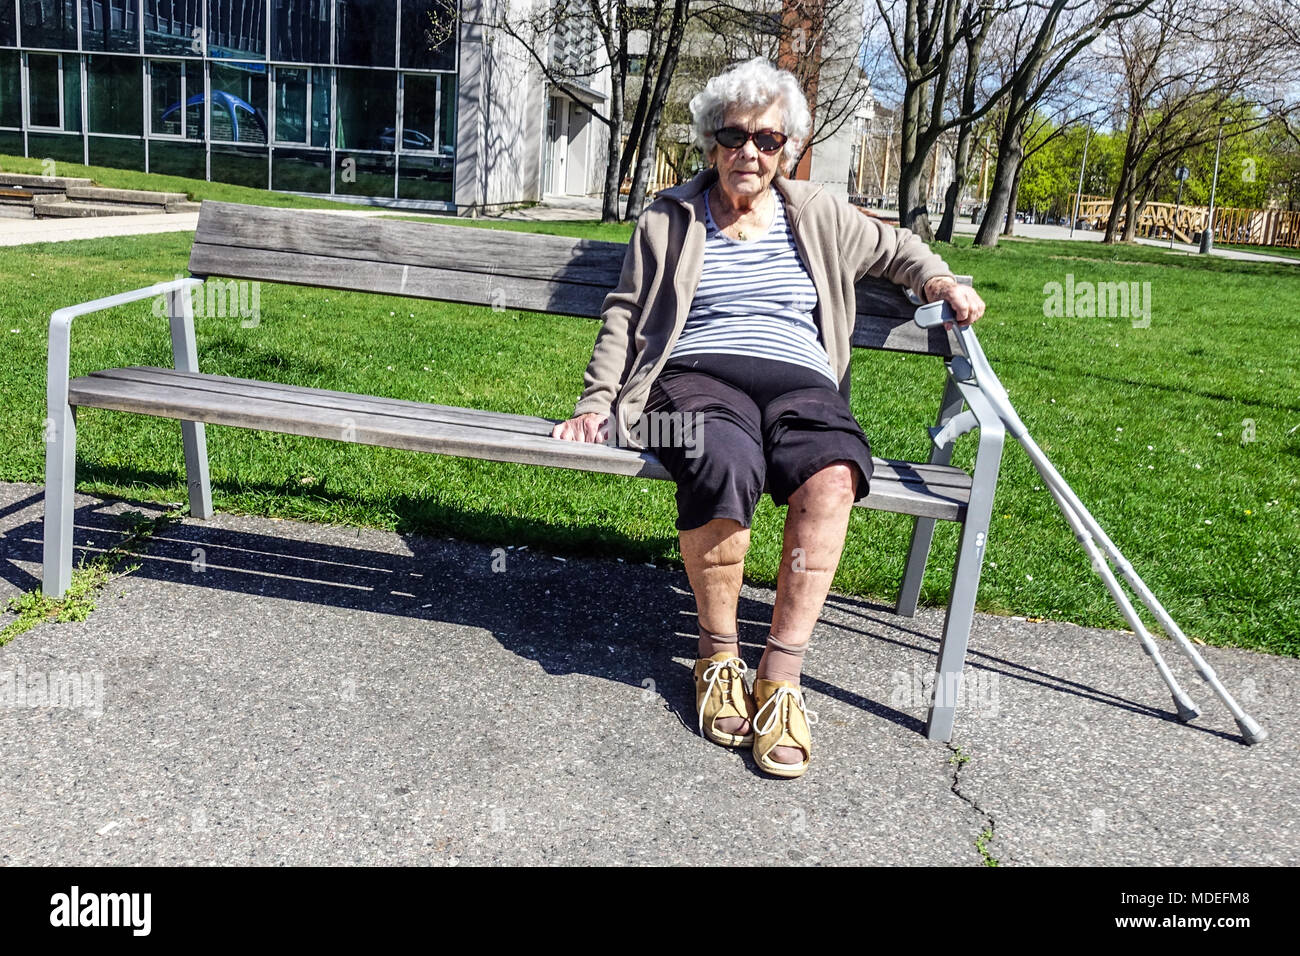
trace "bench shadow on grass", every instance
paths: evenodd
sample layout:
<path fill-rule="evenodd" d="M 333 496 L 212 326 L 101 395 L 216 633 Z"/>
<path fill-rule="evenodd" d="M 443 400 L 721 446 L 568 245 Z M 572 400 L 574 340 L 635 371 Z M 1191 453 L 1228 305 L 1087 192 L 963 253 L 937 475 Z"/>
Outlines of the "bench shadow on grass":
<path fill-rule="evenodd" d="M 366 533 L 356 528 L 285 523 L 285 536 L 264 535 L 188 518 L 154 533 L 139 559 L 133 577 L 488 630 L 507 651 L 538 663 L 549 675 L 586 674 L 658 693 L 683 724 L 694 732 L 697 720 L 689 670 L 697 632 L 694 601 L 683 570 L 575 556 L 565 561 L 537 550 L 497 550 L 501 545 L 398 531 L 410 554 L 394 554 L 349 544 L 344 539 Z M 826 605 L 841 621 L 830 625 L 840 631 L 885 642 L 898 650 L 900 670 L 918 660 L 931 667 L 938 651 L 938 638 L 893 613 L 891 607 L 832 593 Z M 22 591 L 39 587 L 40 581 L 18 562 L 42 563 L 43 495 L 40 491 L 0 510 L 5 529 L 0 576 Z M 73 565 L 120 544 L 132 526 L 119 512 L 139 509 L 151 518 L 167 510 L 159 504 L 110 498 L 76 508 Z M 1175 714 L 973 649 L 966 666 L 1137 713 L 1173 721 Z M 923 736 L 923 720 L 855 691 L 806 674 L 804 686 Z M 756 668 L 771 617 L 771 604 L 742 596 L 740 604 L 742 655 Z M 545 522 L 492 516 L 501 522 L 504 540 L 535 540 L 549 529 Z M 172 483 L 174 475 L 88 466 L 86 478 Z M 392 503 L 400 525 L 412 511 L 429 518 L 429 503 L 397 498 Z M 471 511 L 442 508 L 447 515 L 466 522 L 478 517 Z M 15 527 L 10 516 L 29 508 L 34 515 Z M 1231 734 L 1194 726 L 1194 730 L 1231 739 Z M 218 522 L 239 522 L 241 517 L 217 513 Z M 322 640 L 332 640 L 338 631 L 322 631 Z M 292 536 L 306 530 L 314 541 Z"/>

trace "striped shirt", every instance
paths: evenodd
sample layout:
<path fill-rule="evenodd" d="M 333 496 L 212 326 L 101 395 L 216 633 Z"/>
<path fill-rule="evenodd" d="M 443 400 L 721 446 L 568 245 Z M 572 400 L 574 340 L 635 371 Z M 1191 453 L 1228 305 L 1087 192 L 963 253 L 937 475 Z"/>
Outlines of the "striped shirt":
<path fill-rule="evenodd" d="M 724 234 L 714 220 L 706 198 L 707 232 L 701 277 L 686 322 L 670 354 L 670 358 L 703 353 L 718 353 L 759 357 L 798 364 L 824 374 L 834 388 L 838 386 L 812 314 L 818 300 L 815 287 L 800 258 L 779 193 L 774 190 L 775 214 L 769 230 L 760 238 L 750 241 L 733 240 Z"/>

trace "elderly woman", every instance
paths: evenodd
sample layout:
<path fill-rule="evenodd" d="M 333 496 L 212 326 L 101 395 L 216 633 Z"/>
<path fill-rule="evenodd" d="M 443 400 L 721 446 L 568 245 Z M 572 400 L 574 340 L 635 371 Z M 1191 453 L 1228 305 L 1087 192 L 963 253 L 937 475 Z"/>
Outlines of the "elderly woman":
<path fill-rule="evenodd" d="M 960 325 L 978 320 L 985 306 L 973 290 L 956 282 L 946 264 L 909 231 L 885 226 L 814 184 L 785 178 L 811 132 L 810 110 L 794 76 L 758 57 L 713 78 L 690 103 L 698 142 L 712 166 L 682 186 L 661 192 L 639 218 L 617 287 L 604 301 L 603 319 L 573 418 L 554 427 L 553 438 L 611 442 L 654 450 L 675 481 L 681 552 L 698 609 L 699 643 L 694 672 L 700 731 L 709 740 L 728 747 L 750 746 L 761 770 L 780 777 L 800 777 L 810 764 L 812 713 L 799 686 L 803 659 L 841 555 L 853 502 L 866 496 L 873 467 L 870 446 L 848 405 L 851 338 L 855 323 L 855 282 L 868 273 L 911 288 L 923 301 L 948 300 Z M 738 644 L 737 610 L 752 517 L 765 484 L 776 505 L 789 505 L 770 633 L 750 693 Z M 638 427 L 656 415 L 674 428 Z"/>

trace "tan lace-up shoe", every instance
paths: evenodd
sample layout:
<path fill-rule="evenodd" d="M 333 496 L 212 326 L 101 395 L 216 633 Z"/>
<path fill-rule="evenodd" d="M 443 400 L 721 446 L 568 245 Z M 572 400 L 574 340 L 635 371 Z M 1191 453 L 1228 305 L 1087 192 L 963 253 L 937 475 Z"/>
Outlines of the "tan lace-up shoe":
<path fill-rule="evenodd" d="M 787 778 L 799 777 L 805 773 L 810 763 L 811 751 L 810 725 L 817 722 L 817 713 L 807 710 L 801 687 L 793 682 L 756 679 L 753 694 L 756 711 L 753 727 L 754 733 L 753 755 L 760 768 L 771 775 Z M 800 763 L 782 763 L 768 756 L 778 746 L 796 747 L 804 752 L 804 760 Z"/>
<path fill-rule="evenodd" d="M 754 740 L 753 725 L 755 712 L 753 699 L 743 679 L 748 666 L 739 658 L 724 651 L 705 659 L 698 659 L 693 667 L 700 734 L 715 743 L 729 747 L 751 746 Z M 717 719 L 740 718 L 750 722 L 749 730 L 743 735 L 725 732 L 715 726 Z"/>

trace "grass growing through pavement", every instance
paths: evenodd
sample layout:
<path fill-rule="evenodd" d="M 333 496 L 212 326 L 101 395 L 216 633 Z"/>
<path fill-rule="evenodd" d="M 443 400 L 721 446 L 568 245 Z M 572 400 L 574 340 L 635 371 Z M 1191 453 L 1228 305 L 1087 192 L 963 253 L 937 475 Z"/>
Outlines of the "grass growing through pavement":
<path fill-rule="evenodd" d="M 1297 491 L 1300 412 L 1295 370 L 1300 334 L 1288 305 L 1300 290 L 1293 266 L 1179 256 L 1146 247 L 1010 240 L 993 250 L 940 246 L 955 270 L 973 273 L 989 306 L 980 337 L 1031 432 L 1186 632 L 1201 640 L 1297 655 L 1300 600 L 1293 557 L 1300 549 Z M 435 456 L 209 425 L 214 501 L 218 510 L 449 534 L 499 544 L 533 544 L 558 552 L 662 560 L 677 555 L 672 484 Z M 562 419 L 572 412 L 598 325 L 587 320 L 265 284 L 260 325 L 243 329 L 237 319 L 198 319 L 200 365 L 209 372 Z M 0 333 L 8 349 L 0 423 L 0 480 L 43 482 L 45 336 L 49 314 L 57 307 L 153 283 L 185 271 L 188 233 L 14 247 L 0 251 Z M 1114 627 L 1125 626 L 1022 451 L 1013 443 L 1006 449 L 980 591 L 981 609 Z M 166 502 L 185 498 L 181 442 L 177 422 L 86 408 L 79 413 L 78 491 Z M 924 460 L 943 373 L 937 359 L 860 351 L 854 358 L 854 409 L 879 456 Z M 171 363 L 167 331 L 144 303 L 78 319 L 73 328 L 73 375 L 118 365 Z M 834 588 L 889 599 L 901 576 L 911 519 L 857 509 Z M 1151 327 L 1135 328 L 1129 318 L 1044 318 L 1044 284 L 1069 274 L 1078 282 L 1151 282 Z M 756 583 L 772 584 L 779 562 L 781 513 L 765 498 L 757 512 L 748 572 Z M 945 603 L 957 528 L 940 522 L 922 595 L 926 602 Z M 518 223 L 509 228 L 582 235 L 591 225 Z M 972 438 L 959 442 L 957 464 L 969 465 Z"/>
<path fill-rule="evenodd" d="M 357 209 L 357 205 L 324 199 L 273 192 L 267 190 L 189 178 L 148 173 L 139 171 L 61 162 L 56 163 L 55 176 L 72 178 L 89 178 L 101 187 L 186 193 L 192 201 L 213 200 L 275 207 Z M 40 175 L 45 171 L 40 158 L 0 154 L 0 172 Z"/>
<path fill-rule="evenodd" d="M 52 621 L 63 622 L 84 621 L 95 606 L 96 595 L 110 581 L 140 568 L 138 562 L 118 568 L 124 559 L 139 555 L 143 546 L 152 535 L 177 517 L 179 512 L 168 512 L 149 518 L 137 511 L 129 511 L 123 516 L 132 523 L 124 539 L 112 548 L 82 562 L 73 569 L 70 583 L 62 598 L 50 598 L 37 589 L 23 593 L 6 601 L 6 609 L 17 615 L 0 630 L 0 647 L 39 624 Z"/>

